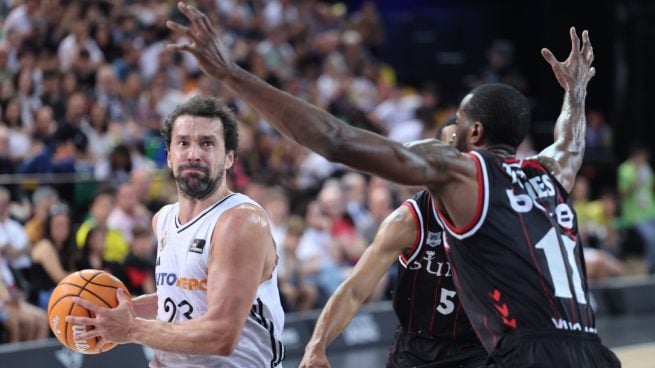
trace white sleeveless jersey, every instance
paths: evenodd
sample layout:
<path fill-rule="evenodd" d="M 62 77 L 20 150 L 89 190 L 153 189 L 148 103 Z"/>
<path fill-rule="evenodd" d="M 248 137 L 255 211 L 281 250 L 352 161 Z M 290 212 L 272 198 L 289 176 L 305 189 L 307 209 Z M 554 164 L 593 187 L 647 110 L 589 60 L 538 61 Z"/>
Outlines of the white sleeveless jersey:
<path fill-rule="evenodd" d="M 208 267 L 208 258 L 212 247 L 211 238 L 216 223 L 224 212 L 239 204 L 248 203 L 258 206 L 258 204 L 243 194 L 234 193 L 222 199 L 202 212 L 185 224 L 180 224 L 178 217 L 179 203 L 168 205 L 160 210 L 156 226 L 158 245 L 157 253 L 156 278 L 158 301 L 157 320 L 173 323 L 177 323 L 202 316 L 207 312 L 207 288 L 212 287 L 207 283 Z M 230 367 L 238 368 L 280 367 L 285 351 L 280 339 L 284 320 L 284 314 L 279 297 L 276 265 L 270 279 L 260 284 L 255 299 L 236 348 L 230 356 L 179 354 L 157 350 L 149 367 L 203 367 Z M 234 292 L 239 292 L 238 285 L 235 285 Z"/>

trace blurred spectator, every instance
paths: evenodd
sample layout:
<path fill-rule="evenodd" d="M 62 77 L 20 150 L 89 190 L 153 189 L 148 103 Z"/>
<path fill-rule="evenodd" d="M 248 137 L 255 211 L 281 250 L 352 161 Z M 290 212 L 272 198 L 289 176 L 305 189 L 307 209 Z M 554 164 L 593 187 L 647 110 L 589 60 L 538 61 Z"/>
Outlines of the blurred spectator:
<path fill-rule="evenodd" d="M 147 227 L 135 227 L 132 235 L 133 239 L 129 254 L 122 265 L 122 272 L 126 286 L 133 295 L 138 295 L 154 293 L 156 289 L 154 278 L 155 264 L 154 260 L 155 254 L 155 240 L 151 230 Z"/>
<path fill-rule="evenodd" d="M 108 181 L 112 187 L 116 188 L 120 185 L 129 181 L 133 166 L 131 154 L 129 148 L 123 144 L 119 144 L 113 148 L 108 157 L 103 157 L 95 166 L 95 178 L 99 181 Z"/>
<path fill-rule="evenodd" d="M 300 262 L 298 258 L 297 251 L 301 237 L 304 231 L 304 226 L 302 218 L 293 215 L 289 220 L 288 227 L 284 240 L 282 244 L 283 257 L 280 257 L 285 261 L 280 263 L 280 270 L 278 277 L 279 288 L 286 311 L 296 311 L 301 312 L 309 310 L 315 307 L 318 297 L 318 290 L 316 285 L 311 283 L 307 283 L 304 279 Z"/>
<path fill-rule="evenodd" d="M 49 331 L 48 324 L 48 318 L 46 312 L 27 302 L 15 283 L 9 268 L 0 251 L 0 323 L 7 331 L 9 343 L 15 343 L 23 341 L 31 341 L 43 339 L 47 337 Z"/>
<path fill-rule="evenodd" d="M 586 135 L 585 136 L 586 150 L 591 151 L 602 151 L 607 153 L 611 152 L 613 145 L 613 136 L 612 131 L 606 122 L 604 114 L 597 110 L 589 110 L 586 117 L 587 123 Z"/>
<path fill-rule="evenodd" d="M 43 22 L 43 15 L 41 12 L 41 0 L 25 0 L 22 5 L 19 5 L 12 9 L 4 22 L 2 33 L 6 35 L 12 31 L 17 33 L 18 37 L 24 38 L 30 35 L 34 27 L 39 25 L 39 23 Z"/>
<path fill-rule="evenodd" d="M 32 262 L 29 255 L 30 254 L 31 246 L 26 232 L 22 225 L 18 222 L 10 218 L 10 210 L 11 198 L 9 190 L 4 187 L 0 187 L 0 253 L 2 253 L 13 270 L 15 270 L 22 279 L 28 280 L 28 272 Z"/>
<path fill-rule="evenodd" d="M 4 125 L 0 125 L 0 174 L 13 174 L 15 171 L 15 162 L 10 155 L 10 133 L 8 128 Z"/>
<path fill-rule="evenodd" d="M 326 181 L 318 196 L 318 200 L 324 215 L 328 218 L 332 240 L 330 245 L 332 256 L 340 272 L 344 276 L 357 262 L 361 256 L 367 244 L 365 240 L 357 231 L 353 221 L 346 211 L 346 200 L 340 185 L 337 181 Z"/>
<path fill-rule="evenodd" d="M 40 107 L 36 113 L 32 134 L 31 139 L 32 137 L 33 151 L 36 144 L 38 146 L 42 149 L 44 145 L 50 144 L 57 129 L 57 123 L 54 118 L 53 113 L 53 109 L 49 106 L 45 105 Z"/>
<path fill-rule="evenodd" d="M 43 309 L 47 309 L 50 296 L 56 285 L 70 273 L 76 269 L 75 264 L 77 254 L 73 242 L 72 223 L 68 206 L 59 203 L 50 207 L 45 224 L 45 233 L 43 239 L 36 243 L 31 252 L 32 262 L 33 262 L 30 274 L 30 292 L 29 301 Z"/>
<path fill-rule="evenodd" d="M 643 242 L 647 268 L 649 273 L 655 273 L 655 199 L 653 190 L 655 189 L 655 180 L 652 169 L 649 164 L 649 150 L 642 146 L 634 146 L 627 160 L 620 164 L 618 171 L 618 183 L 621 199 L 621 219 L 624 226 L 635 229 Z"/>
<path fill-rule="evenodd" d="M 381 55 L 383 45 L 385 38 L 385 28 L 382 19 L 380 15 L 375 1 L 368 0 L 363 2 L 360 11 L 354 13 L 351 20 L 354 27 L 358 32 L 361 35 L 363 44 L 372 55 L 377 57 Z"/>
<path fill-rule="evenodd" d="M 356 172 L 347 172 L 341 179 L 341 183 L 340 183 L 345 199 L 345 207 L 347 215 L 351 218 L 358 232 L 362 233 L 374 222 L 367 207 L 367 181 L 363 174 Z"/>
<path fill-rule="evenodd" d="M 63 120 L 66 109 L 66 103 L 64 94 L 61 87 L 62 78 L 58 70 L 45 70 L 43 74 L 42 93 L 40 97 L 43 105 L 48 106 L 52 109 L 53 117 L 55 121 Z"/>
<path fill-rule="evenodd" d="M 271 227 L 271 231 L 274 241 L 278 246 L 282 246 L 285 240 L 287 229 L 287 223 L 289 215 L 289 201 L 285 192 L 280 187 L 274 187 L 267 190 L 265 198 L 263 202 L 261 202 L 264 208 L 268 214 Z"/>
<path fill-rule="evenodd" d="M 318 287 L 320 296 L 319 303 L 324 302 L 333 293 L 344 278 L 343 273 L 338 265 L 331 247 L 332 237 L 330 233 L 330 222 L 328 217 L 321 211 L 321 206 L 316 200 L 308 204 L 305 220 L 306 227 L 300 239 L 296 252 L 304 280 L 311 287 Z"/>
<path fill-rule="evenodd" d="M 514 58 L 515 48 L 511 41 L 503 39 L 494 40 L 487 52 L 487 64 L 479 76 L 471 83 L 471 87 L 486 83 L 506 83 L 516 88 L 521 92 L 526 93 L 528 89 L 527 81 L 521 72 L 514 63 Z"/>
<path fill-rule="evenodd" d="M 116 262 L 105 261 L 103 257 L 106 246 L 107 228 L 102 225 L 97 225 L 90 229 L 87 235 L 85 243 L 82 248 L 80 256 L 77 259 L 75 265 L 77 270 L 92 269 L 104 270 L 115 275 L 120 268 L 120 264 Z"/>
<path fill-rule="evenodd" d="M 118 230 L 122 233 L 124 239 L 130 244 L 132 243 L 134 229 L 140 227 L 151 227 L 152 215 L 138 200 L 136 189 L 130 182 L 120 185 L 117 191 L 115 207 L 111 211 L 107 220 L 107 227 Z"/>
<path fill-rule="evenodd" d="M 45 236 L 45 224 L 50 208 L 59 201 L 59 197 L 56 191 L 51 186 L 39 186 L 32 194 L 32 204 L 33 212 L 32 216 L 25 224 L 24 228 L 31 244 L 35 244 Z"/>
<path fill-rule="evenodd" d="M 586 247 L 584 249 L 585 266 L 587 273 L 587 278 L 592 281 L 600 281 L 609 277 L 613 277 L 622 276 L 626 274 L 625 266 L 623 262 L 608 252 L 603 250 Z"/>
<path fill-rule="evenodd" d="M 109 115 L 105 106 L 98 103 L 94 103 L 91 108 L 88 121 L 83 121 L 81 125 L 81 129 L 88 139 L 89 143 L 89 149 L 91 157 L 94 163 L 97 163 L 101 161 L 109 155 L 115 143 L 114 138 L 109 131 Z"/>
<path fill-rule="evenodd" d="M 58 50 L 58 55 L 60 70 L 63 72 L 69 71 L 80 57 L 87 59 L 92 68 L 95 69 L 99 63 L 103 61 L 104 57 L 96 42 L 89 35 L 89 29 L 87 19 L 77 19 L 74 23 L 71 32 L 60 42 Z"/>
<path fill-rule="evenodd" d="M 28 130 L 23 121 L 20 101 L 18 97 L 10 98 L 2 107 L 3 113 L 2 119 L 9 130 L 9 155 L 12 160 L 19 161 L 25 159 L 30 149 L 30 136 L 27 132 Z"/>
<path fill-rule="evenodd" d="M 370 212 L 371 220 L 372 220 L 368 227 L 362 232 L 368 243 L 372 242 L 379 226 L 386 217 L 392 212 L 394 208 L 393 195 L 388 186 L 378 186 L 372 188 L 367 191 L 367 198 L 368 208 Z"/>
<path fill-rule="evenodd" d="M 94 95 L 96 103 L 104 107 L 107 114 L 107 117 L 113 121 L 125 121 L 127 117 L 127 113 L 125 109 L 125 105 L 120 92 L 120 82 L 113 67 L 107 64 L 106 64 L 99 67 L 97 71 Z"/>
<path fill-rule="evenodd" d="M 83 248 L 90 230 L 98 225 L 107 227 L 107 220 L 114 206 L 115 195 L 113 190 L 106 189 L 98 192 L 94 197 L 89 209 L 89 217 L 80 225 L 75 236 L 76 243 L 78 248 Z M 116 229 L 108 228 L 106 234 L 105 249 L 103 259 L 109 262 L 123 262 L 129 252 L 129 244 L 124 238 L 122 232 Z"/>

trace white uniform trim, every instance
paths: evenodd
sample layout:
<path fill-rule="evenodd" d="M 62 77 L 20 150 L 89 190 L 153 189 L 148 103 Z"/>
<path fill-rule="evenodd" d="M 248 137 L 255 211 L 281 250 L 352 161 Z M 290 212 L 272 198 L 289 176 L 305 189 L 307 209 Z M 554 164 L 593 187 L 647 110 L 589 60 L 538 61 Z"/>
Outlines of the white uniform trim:
<path fill-rule="evenodd" d="M 473 236 L 478 231 L 485 221 L 489 205 L 489 179 L 485 160 L 478 152 L 473 151 L 469 152 L 472 156 L 473 160 L 477 160 L 477 164 L 479 165 L 482 178 L 478 177 L 478 184 L 482 186 L 482 204 L 478 203 L 478 206 L 482 205 L 482 209 L 478 218 L 477 219 L 473 219 L 474 223 L 467 232 L 461 233 L 450 226 L 448 220 L 442 217 L 439 211 L 435 211 L 444 228 L 455 238 L 461 240 Z"/>

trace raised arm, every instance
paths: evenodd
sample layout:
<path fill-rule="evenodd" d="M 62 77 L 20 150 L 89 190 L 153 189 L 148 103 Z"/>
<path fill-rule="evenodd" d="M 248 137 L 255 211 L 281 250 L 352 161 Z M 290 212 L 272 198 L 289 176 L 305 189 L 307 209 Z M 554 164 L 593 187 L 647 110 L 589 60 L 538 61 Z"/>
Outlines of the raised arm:
<path fill-rule="evenodd" d="M 376 285 L 404 248 L 411 248 L 416 237 L 417 229 L 414 219 L 408 207 L 403 205 L 388 216 L 379 228 L 374 240 L 366 250 L 353 270 L 328 301 L 318 319 L 312 336 L 305 350 L 304 356 L 300 364 L 300 368 L 311 367 L 330 367 L 326 355 L 326 348 L 349 324 L 365 300 L 369 297 Z"/>
<path fill-rule="evenodd" d="M 568 192 L 572 189 L 578 171 L 582 163 L 585 149 L 586 118 L 585 113 L 585 102 L 588 81 L 595 75 L 595 68 L 591 67 L 594 57 L 587 30 L 582 32 L 582 48 L 574 27 L 570 27 L 570 33 L 572 48 L 568 58 L 562 62 L 557 61 L 551 51 L 545 48 L 541 50 L 543 56 L 551 66 L 558 81 L 565 91 L 563 104 L 561 112 L 557 120 L 554 132 L 554 143 L 539 153 L 539 157 L 554 161 L 554 167 L 549 167 L 559 181 Z"/>
<path fill-rule="evenodd" d="M 204 72 L 208 75 L 222 82 L 255 109 L 272 125 L 284 135 L 325 157 L 330 161 L 342 163 L 356 169 L 371 173 L 402 184 L 415 185 L 423 185 L 448 180 L 444 175 L 444 165 L 439 165 L 449 157 L 440 157 L 439 152 L 432 155 L 420 155 L 398 143 L 373 133 L 352 127 L 326 112 L 293 96 L 271 86 L 265 82 L 237 66 L 232 59 L 218 32 L 211 23 L 206 15 L 190 5 L 180 2 L 177 7 L 192 23 L 187 27 L 171 21 L 167 22 L 168 27 L 185 35 L 193 42 L 189 44 L 173 44 L 168 46 L 171 50 L 187 51 L 195 56 Z"/>

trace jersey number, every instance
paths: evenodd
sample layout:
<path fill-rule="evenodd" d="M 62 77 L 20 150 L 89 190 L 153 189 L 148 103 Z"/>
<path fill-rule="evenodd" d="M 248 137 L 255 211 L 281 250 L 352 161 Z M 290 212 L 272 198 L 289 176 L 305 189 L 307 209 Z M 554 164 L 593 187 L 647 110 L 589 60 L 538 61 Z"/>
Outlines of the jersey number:
<path fill-rule="evenodd" d="M 191 315 L 193 311 L 192 305 L 186 300 L 184 300 L 176 305 L 174 301 L 169 297 L 167 297 L 164 302 L 164 310 L 166 313 L 170 313 L 170 318 L 169 316 L 168 322 L 172 322 L 175 318 L 177 312 L 179 308 L 184 317 L 188 319 L 192 319 Z M 182 308 L 187 309 L 182 313 Z"/>
<path fill-rule="evenodd" d="M 440 304 L 436 308 L 437 311 L 444 315 L 447 315 L 453 312 L 454 308 L 454 304 L 452 300 L 456 296 L 456 291 L 449 290 L 442 287 L 440 295 Z"/>
<path fill-rule="evenodd" d="M 553 228 L 535 245 L 537 249 L 542 249 L 545 255 L 549 272 L 555 288 L 555 296 L 569 299 L 573 297 L 568 274 L 557 233 L 555 229 Z M 571 269 L 571 279 L 576 298 L 579 303 L 583 304 L 587 303 L 584 291 L 582 285 L 582 281 L 580 273 L 578 269 L 574 251 L 576 242 L 564 235 L 560 235 L 560 239 L 565 251 L 567 260 Z"/>

